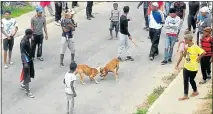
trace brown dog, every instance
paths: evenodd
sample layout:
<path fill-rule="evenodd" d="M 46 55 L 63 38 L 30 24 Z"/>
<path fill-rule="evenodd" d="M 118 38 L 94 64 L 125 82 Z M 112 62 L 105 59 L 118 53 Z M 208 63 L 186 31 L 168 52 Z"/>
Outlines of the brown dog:
<path fill-rule="evenodd" d="M 116 82 L 118 82 L 118 77 L 117 79 L 118 75 L 118 72 L 117 74 L 119 67 L 119 60 L 116 58 L 112 60 L 107 64 L 106 65 L 105 67 L 100 69 L 101 75 L 100 76 L 104 78 L 101 80 L 105 80 L 106 76 L 108 73 L 109 72 L 113 72 L 115 77 Z"/>
<path fill-rule="evenodd" d="M 81 64 L 82 65 L 78 65 L 76 70 L 75 73 L 76 74 L 78 74 L 79 72 L 80 77 L 80 81 L 84 86 L 85 83 L 83 81 L 84 75 L 89 76 L 90 80 L 93 81 L 94 80 L 96 84 L 100 83 L 98 82 L 97 81 L 94 77 L 98 74 L 100 73 L 100 67 L 96 68 L 92 68 L 87 65 Z"/>

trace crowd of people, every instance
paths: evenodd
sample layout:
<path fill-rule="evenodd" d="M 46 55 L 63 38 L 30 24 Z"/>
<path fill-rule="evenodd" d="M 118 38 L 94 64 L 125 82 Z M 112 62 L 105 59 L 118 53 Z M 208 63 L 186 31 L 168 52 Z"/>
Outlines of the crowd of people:
<path fill-rule="evenodd" d="M 211 66 L 213 45 L 211 23 L 212 25 L 212 19 L 208 5 L 206 2 L 201 3 L 196 1 L 189 1 L 188 28 L 184 33 L 185 35 L 182 41 L 179 36 L 186 14 L 185 12 L 186 8 L 186 4 L 180 1 L 174 2 L 166 1 L 168 2 L 155 2 L 146 1 L 138 3 L 137 9 L 143 4 L 144 6 L 145 30 L 149 32 L 149 37 L 152 44 L 150 49 L 149 58 L 152 62 L 159 53 L 158 47 L 163 26 L 166 32 L 164 56 L 164 60 L 160 64 L 165 65 L 172 62 L 172 57 L 175 43 L 178 42 L 178 51 L 180 54 L 176 67 L 177 70 L 183 57 L 185 59 L 183 71 L 184 83 L 184 97 L 181 97 L 180 100 L 188 99 L 188 81 L 192 86 L 193 90 L 192 97 L 198 95 L 196 83 L 194 79 L 198 71 L 199 63 L 200 63 L 203 80 L 199 83 L 202 84 L 206 83 L 207 79 L 211 79 Z M 21 41 L 20 46 L 21 54 L 21 58 L 23 66 L 24 78 L 21 87 L 27 91 L 27 96 L 33 98 L 34 96 L 30 91 L 29 84 L 34 76 L 34 62 L 36 47 L 38 47 L 36 56 L 38 60 L 43 61 L 42 54 L 42 46 L 44 37 L 48 41 L 48 35 L 44 8 L 48 7 L 51 15 L 55 17 L 56 24 L 61 26 L 62 31 L 60 55 L 60 66 L 64 67 L 63 59 L 66 49 L 69 48 L 71 58 L 70 71 L 65 76 L 64 82 L 66 86 L 65 91 L 67 95 L 69 111 L 73 108 L 73 99 L 77 96 L 74 87 L 76 77 L 73 73 L 78 65 L 74 62 L 75 50 L 73 38 L 73 33 L 78 25 L 73 19 L 75 12 L 67 7 L 67 2 L 55 2 L 55 13 L 53 13 L 50 2 L 41 2 L 39 6 L 36 7 L 36 15 L 31 18 L 31 28 L 25 31 L 25 35 Z M 128 40 L 133 40 L 128 29 L 128 21 L 132 21 L 127 16 L 130 10 L 129 6 L 124 6 L 122 15 L 118 8 L 118 3 L 114 3 L 110 18 L 110 28 L 109 28 L 111 39 L 113 39 L 113 34 L 112 32 L 115 28 L 116 38 L 119 38 L 118 54 L 117 58 L 121 61 L 123 61 L 123 51 L 127 52 L 126 60 L 134 61 L 134 60 L 129 51 L 129 45 Z M 2 25 L 2 34 L 4 54 L 4 68 L 8 70 L 8 64 L 14 64 L 11 60 L 14 38 L 18 30 L 18 22 L 13 18 L 11 18 L 11 11 L 4 11 L 4 17 L 1 21 Z M 88 21 L 95 17 L 92 14 L 93 1 L 87 1 L 86 14 Z M 193 34 L 195 34 L 198 26 L 197 37 L 197 46 L 194 42 Z M 61 15 L 64 3 L 66 11 L 64 18 Z M 73 2 L 73 7 L 78 6 L 78 2 Z M 7 60 L 7 52 L 9 56 L 8 63 Z M 193 29 L 191 33 L 191 25 Z"/>

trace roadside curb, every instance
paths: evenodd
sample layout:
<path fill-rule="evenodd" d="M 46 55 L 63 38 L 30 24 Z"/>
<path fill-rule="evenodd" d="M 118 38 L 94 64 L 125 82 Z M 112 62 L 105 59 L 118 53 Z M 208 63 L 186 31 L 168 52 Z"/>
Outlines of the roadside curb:
<path fill-rule="evenodd" d="M 156 105 L 160 103 L 161 101 L 162 103 L 163 96 L 165 96 L 170 90 L 172 86 L 176 84 L 176 83 L 179 79 L 180 78 L 182 77 L 182 71 L 184 70 L 181 70 L 174 80 L 168 85 L 164 91 L 159 97 L 150 107 L 148 110 L 147 114 L 154 114 L 152 113 Z"/>
<path fill-rule="evenodd" d="M 53 22 L 54 22 L 55 18 L 56 17 L 50 17 L 46 19 L 46 23 L 49 24 Z M 85 7 L 81 7 L 81 5 L 79 8 L 75 10 L 76 14 L 81 11 L 85 9 L 86 9 L 86 5 Z M 18 31 L 15 37 L 19 37 L 23 35 L 24 35 L 24 31 L 22 30 L 23 31 Z M 93 6 L 97 5 L 101 3 L 105 3 L 103 2 L 94 2 L 94 5 Z M 62 13 L 63 13 L 63 12 L 62 11 Z"/>

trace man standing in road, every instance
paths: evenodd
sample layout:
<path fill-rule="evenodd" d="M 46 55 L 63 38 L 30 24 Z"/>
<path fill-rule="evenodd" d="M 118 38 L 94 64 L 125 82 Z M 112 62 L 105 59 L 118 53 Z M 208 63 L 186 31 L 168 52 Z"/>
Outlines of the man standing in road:
<path fill-rule="evenodd" d="M 138 8 L 137 6 L 138 10 L 140 6 L 144 3 L 144 15 L 145 21 L 145 25 L 144 29 L 147 30 L 149 30 L 149 26 L 148 17 L 148 11 L 149 3 L 151 2 L 147 1 L 142 1 L 138 4 Z"/>
<path fill-rule="evenodd" d="M 129 43 L 128 39 L 132 40 L 132 38 L 128 30 L 128 21 L 130 21 L 130 19 L 127 19 L 127 15 L 129 12 L 129 6 L 124 6 L 123 11 L 125 12 L 123 13 L 125 14 L 121 15 L 120 20 L 120 28 L 119 43 L 118 54 L 118 58 L 121 62 L 122 60 L 122 53 L 124 49 L 127 53 L 126 61 L 127 60 L 134 61 L 134 59 L 130 56 L 129 49 Z"/>
<path fill-rule="evenodd" d="M 149 57 L 151 61 L 152 60 L 153 60 L 155 56 L 157 56 L 159 53 L 158 47 L 160 38 L 162 25 L 164 22 L 164 15 L 162 11 L 160 10 L 159 9 L 158 3 L 156 2 L 152 2 L 152 10 L 150 14 L 149 31 L 149 36 L 151 40 L 152 44 L 150 51 Z"/>
<path fill-rule="evenodd" d="M 89 20 L 92 20 L 90 19 L 95 17 L 92 15 L 92 13 L 93 1 L 87 1 L 86 13 L 88 21 Z"/>
<path fill-rule="evenodd" d="M 61 20 L 62 6 L 62 2 L 58 1 L 57 3 L 55 0 L 54 4 L 55 2 L 55 19 L 56 25 L 60 26 Z"/>
<path fill-rule="evenodd" d="M 41 6 L 37 6 L 36 9 L 37 14 L 31 19 L 31 27 L 33 31 L 32 47 L 32 56 L 34 60 L 35 56 L 36 47 L 38 44 L 37 55 L 37 59 L 41 61 L 43 61 L 42 54 L 43 36 L 44 38 L 43 33 L 43 28 L 45 33 L 46 34 L 45 39 L 48 40 L 48 37 L 46 23 L 46 19 L 43 15 L 42 17 L 43 8 Z"/>
<path fill-rule="evenodd" d="M 16 34 L 18 30 L 18 25 L 17 21 L 13 18 L 11 18 L 11 12 L 9 11 L 5 11 L 4 16 L 6 17 L 2 19 L 1 22 L 2 24 L 1 29 L 3 42 L 4 58 L 4 68 L 7 69 L 8 69 L 7 60 L 7 51 L 9 48 L 9 57 L 8 64 L 12 65 L 14 63 L 11 60 L 12 55 L 12 51 L 14 43 L 14 37 Z"/>
<path fill-rule="evenodd" d="M 26 95 L 31 98 L 34 98 L 33 94 L 30 92 L 29 85 L 30 81 L 31 83 L 31 78 L 34 78 L 34 66 L 32 58 L 30 54 L 31 50 L 31 47 L 29 39 L 31 39 L 33 34 L 33 31 L 31 29 L 27 29 L 25 32 L 25 35 L 23 39 L 22 39 L 20 44 L 21 58 L 23 66 L 23 70 L 24 74 L 23 79 L 24 81 L 21 86 L 22 89 L 26 90 Z"/>

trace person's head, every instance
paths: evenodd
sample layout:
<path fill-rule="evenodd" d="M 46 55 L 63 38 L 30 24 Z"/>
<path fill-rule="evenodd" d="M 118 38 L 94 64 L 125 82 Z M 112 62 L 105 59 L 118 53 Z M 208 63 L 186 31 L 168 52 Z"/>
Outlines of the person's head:
<path fill-rule="evenodd" d="M 77 66 L 78 65 L 74 62 L 73 61 L 70 65 L 70 71 L 73 72 L 76 70 Z"/>
<path fill-rule="evenodd" d="M 44 9 L 40 6 L 37 6 L 36 9 L 37 15 L 38 17 L 42 16 L 43 10 Z"/>
<path fill-rule="evenodd" d="M 33 33 L 34 32 L 30 29 L 26 29 L 25 32 L 25 34 L 26 38 L 30 39 L 32 37 Z"/>
<path fill-rule="evenodd" d="M 70 12 L 66 12 L 65 14 L 65 18 L 71 18 L 71 13 Z"/>
<path fill-rule="evenodd" d="M 6 19 L 10 19 L 11 17 L 11 12 L 8 10 L 4 12 L 4 16 Z"/>
<path fill-rule="evenodd" d="M 152 2 L 152 11 L 154 11 L 158 10 L 159 5 L 158 2 Z"/>
<path fill-rule="evenodd" d="M 202 15 L 202 16 L 206 16 L 208 12 L 209 8 L 208 10 L 208 7 L 202 7 L 200 11 Z"/>
<path fill-rule="evenodd" d="M 191 34 L 186 34 L 184 37 L 185 43 L 188 44 L 192 43 L 193 37 L 193 35 Z"/>
<path fill-rule="evenodd" d="M 128 14 L 129 12 L 129 6 L 124 6 L 123 10 L 125 14 Z"/>
<path fill-rule="evenodd" d="M 212 30 L 211 27 L 208 27 L 204 28 L 203 32 L 203 36 L 206 37 L 210 35 Z"/>
<path fill-rule="evenodd" d="M 172 18 L 176 17 L 176 9 L 174 8 L 170 8 L 169 13 L 169 14 Z"/>
<path fill-rule="evenodd" d="M 113 7 L 116 11 L 118 7 L 118 3 L 114 3 L 113 6 Z"/>

